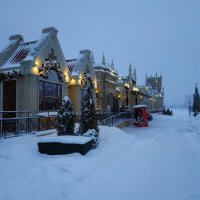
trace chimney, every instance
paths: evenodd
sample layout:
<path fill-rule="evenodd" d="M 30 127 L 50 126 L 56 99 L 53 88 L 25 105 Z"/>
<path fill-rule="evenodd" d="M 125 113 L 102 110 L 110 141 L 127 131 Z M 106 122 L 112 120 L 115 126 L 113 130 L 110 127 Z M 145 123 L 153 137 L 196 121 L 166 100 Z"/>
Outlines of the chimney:
<path fill-rule="evenodd" d="M 14 40 L 18 40 L 23 42 L 23 36 L 19 34 L 15 34 L 17 35 L 11 35 L 9 38 L 10 41 Z"/>

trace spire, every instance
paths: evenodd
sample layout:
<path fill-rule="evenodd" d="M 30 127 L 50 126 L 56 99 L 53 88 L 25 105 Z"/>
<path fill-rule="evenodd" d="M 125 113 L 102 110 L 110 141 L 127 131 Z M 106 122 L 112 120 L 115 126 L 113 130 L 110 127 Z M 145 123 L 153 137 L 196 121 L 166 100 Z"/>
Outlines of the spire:
<path fill-rule="evenodd" d="M 95 63 L 94 58 L 93 52 L 91 52 L 91 57 L 92 63 Z"/>
<path fill-rule="evenodd" d="M 104 54 L 103 52 L 102 63 L 102 64 L 106 66 L 106 63 Z"/>
<path fill-rule="evenodd" d="M 112 59 L 111 66 L 111 68 L 114 69 L 114 64 Z"/>
<path fill-rule="evenodd" d="M 132 73 L 132 68 L 131 61 L 129 67 L 129 71 L 128 78 L 130 83 L 132 83 L 132 78 L 133 80 Z"/>
<path fill-rule="evenodd" d="M 147 87 L 148 83 L 148 82 L 147 78 L 148 80 L 147 75 L 146 73 L 145 80 L 145 84 Z"/>
<path fill-rule="evenodd" d="M 133 76 L 132 75 L 132 66 L 130 61 L 129 68 L 129 75 Z"/>
<path fill-rule="evenodd" d="M 157 71 L 156 73 L 156 78 L 157 76 Z"/>
<path fill-rule="evenodd" d="M 108 63 L 108 67 L 110 67 L 109 62 Z"/>
<path fill-rule="evenodd" d="M 135 66 L 134 68 L 133 77 L 135 81 L 137 81 L 136 70 Z"/>

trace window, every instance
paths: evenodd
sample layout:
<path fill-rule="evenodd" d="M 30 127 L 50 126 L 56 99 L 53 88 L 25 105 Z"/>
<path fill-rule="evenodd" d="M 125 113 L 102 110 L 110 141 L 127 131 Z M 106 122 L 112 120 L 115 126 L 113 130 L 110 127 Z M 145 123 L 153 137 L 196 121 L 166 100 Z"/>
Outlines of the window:
<path fill-rule="evenodd" d="M 61 102 L 62 96 L 62 85 L 48 82 L 43 81 L 39 81 L 39 106 L 40 110 L 57 110 L 59 107 Z"/>

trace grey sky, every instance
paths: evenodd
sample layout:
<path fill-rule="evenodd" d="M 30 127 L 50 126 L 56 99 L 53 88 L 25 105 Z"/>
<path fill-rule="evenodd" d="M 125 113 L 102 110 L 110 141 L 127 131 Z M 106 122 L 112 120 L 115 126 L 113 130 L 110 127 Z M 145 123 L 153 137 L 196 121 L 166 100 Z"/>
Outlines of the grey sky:
<path fill-rule="evenodd" d="M 58 37 L 62 48 L 66 58 L 74 58 L 78 56 L 79 50 L 84 49 L 88 49 L 92 50 L 96 61 L 100 62 L 104 51 L 106 59 L 109 63 L 113 59 L 116 67 L 120 75 L 126 75 L 128 72 L 128 68 L 130 61 L 136 67 L 138 80 L 139 85 L 144 84 L 145 74 L 153 75 L 157 72 L 163 74 L 165 93 L 166 93 L 165 100 L 166 104 L 181 104 L 184 100 L 184 95 L 193 93 L 196 81 L 200 87 L 200 0 L 101 0 L 97 1 L 93 0 L 37 0 L 32 1 L 22 0 L 1 0 L 0 15 L 0 25 L 1 29 L 0 34 L 0 50 L 7 44 L 9 36 L 16 33 L 21 33 L 24 37 L 25 41 L 32 40 L 36 40 L 41 34 L 42 27 L 54 26 L 59 30 Z"/>

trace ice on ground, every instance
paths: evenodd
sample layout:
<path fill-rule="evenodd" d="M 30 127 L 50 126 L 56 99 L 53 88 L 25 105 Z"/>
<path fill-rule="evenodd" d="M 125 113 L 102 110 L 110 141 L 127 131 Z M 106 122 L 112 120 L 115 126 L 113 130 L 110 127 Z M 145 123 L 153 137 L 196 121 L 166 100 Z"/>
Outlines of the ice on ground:
<path fill-rule="evenodd" d="M 92 150 L 84 156 L 77 153 L 65 155 L 49 156 L 38 153 L 37 143 L 40 138 L 33 135 L 25 135 L 21 137 L 0 140 L 0 199 L 9 199 L 32 200 L 43 199 L 76 200 L 80 199 L 95 200 L 122 200 L 195 200 L 200 199 L 200 133 L 199 135 L 200 118 L 189 117 L 186 110 L 173 110 L 174 116 L 170 116 L 154 115 L 154 119 L 151 123 L 149 128 L 136 128 L 130 127 L 122 129 L 100 126 L 100 144 L 96 149 Z"/>

